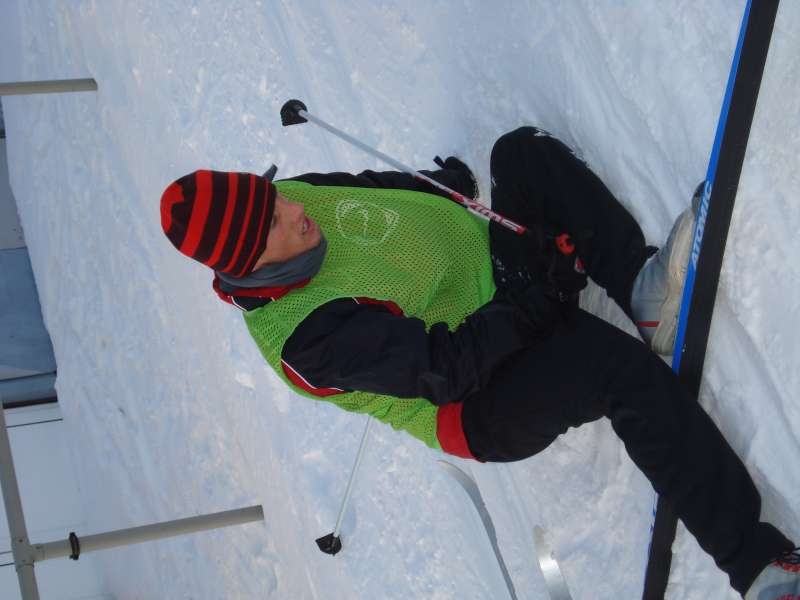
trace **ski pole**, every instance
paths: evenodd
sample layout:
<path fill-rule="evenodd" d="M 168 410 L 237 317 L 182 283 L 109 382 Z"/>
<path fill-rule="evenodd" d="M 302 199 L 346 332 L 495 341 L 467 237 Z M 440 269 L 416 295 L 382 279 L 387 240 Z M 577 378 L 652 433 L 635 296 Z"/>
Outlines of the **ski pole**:
<path fill-rule="evenodd" d="M 281 119 L 284 126 L 301 124 L 309 121 L 316 124 L 345 141 L 382 160 L 395 168 L 411 175 L 416 179 L 426 182 L 447 193 L 452 200 L 465 207 L 471 212 L 480 216 L 487 220 L 495 222 L 520 235 L 527 233 L 528 228 L 502 216 L 479 203 L 475 200 L 467 197 L 428 177 L 416 170 L 385 154 L 367 145 L 362 142 L 309 113 L 305 104 L 298 100 L 288 100 L 281 109 Z"/>
<path fill-rule="evenodd" d="M 368 416 L 366 425 L 361 440 L 358 452 L 349 479 L 334 530 L 333 532 L 317 539 L 316 542 L 321 551 L 328 554 L 335 555 L 342 549 L 342 545 L 339 535 L 342 522 L 351 494 L 356 475 L 359 468 L 365 450 L 369 432 L 373 420 L 372 416 Z"/>

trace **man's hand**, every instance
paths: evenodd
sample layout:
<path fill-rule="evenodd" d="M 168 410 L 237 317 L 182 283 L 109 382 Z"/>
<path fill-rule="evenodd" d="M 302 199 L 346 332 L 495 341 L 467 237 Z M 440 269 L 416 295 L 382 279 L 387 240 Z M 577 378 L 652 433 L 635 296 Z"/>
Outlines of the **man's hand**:
<path fill-rule="evenodd" d="M 575 303 L 579 292 L 587 286 L 587 277 L 582 260 L 577 254 L 572 238 L 567 233 L 553 234 L 546 233 L 537 227 L 531 227 L 526 237 L 528 251 L 531 256 L 537 257 L 538 271 L 543 277 L 546 284 L 545 292 L 553 298 L 561 302 Z"/>
<path fill-rule="evenodd" d="M 448 169 L 458 171 L 471 182 L 471 193 L 465 195 L 472 199 L 478 198 L 479 192 L 476 178 L 469 167 L 461 160 L 454 156 L 450 156 L 443 160 L 438 155 L 432 160 L 442 169 Z"/>
<path fill-rule="evenodd" d="M 570 302 L 577 299 L 577 294 L 587 286 L 587 276 L 582 262 L 575 251 L 575 247 L 568 234 L 562 233 L 553 239 L 550 246 L 547 268 L 547 277 L 557 298 L 563 302 Z"/>

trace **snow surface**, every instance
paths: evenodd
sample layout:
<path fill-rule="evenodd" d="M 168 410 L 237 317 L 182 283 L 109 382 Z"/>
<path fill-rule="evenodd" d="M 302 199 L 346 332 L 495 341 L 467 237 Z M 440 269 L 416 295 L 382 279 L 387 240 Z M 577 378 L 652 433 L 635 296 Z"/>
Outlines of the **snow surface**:
<path fill-rule="evenodd" d="M 268 369 L 249 337 L 238 312 L 211 294 L 209 272 L 176 253 L 159 229 L 158 199 L 166 183 L 199 167 L 260 172 L 275 161 L 284 177 L 307 171 L 376 169 L 378 163 L 311 126 L 281 129 L 277 112 L 287 98 L 303 98 L 312 112 L 406 162 L 428 168 L 434 155 L 458 154 L 477 170 L 482 190 L 488 190 L 488 155 L 497 136 L 522 124 L 539 124 L 575 147 L 639 220 L 650 242 L 659 244 L 705 171 L 745 1 L 572 0 L 568 2 L 281 2 L 4 0 L 0 25 L 0 81 L 94 76 L 98 93 L 3 98 L 12 182 L 58 364 L 57 391 L 78 459 L 88 525 L 98 531 L 261 503 L 266 511 L 265 525 L 249 525 L 99 554 L 107 585 L 117 598 L 470 598 L 504 598 L 504 584 L 476 515 L 463 494 L 435 463 L 442 456 L 387 427 L 376 427 L 342 530 L 345 550 L 335 558 L 321 554 L 312 540 L 331 531 L 364 424 L 363 418 L 291 394 Z M 800 229 L 798 156 L 800 152 L 800 3 L 785 0 L 781 5 L 728 244 L 701 400 L 748 466 L 764 496 L 764 517 L 800 540 L 800 417 L 797 333 L 800 328 Z M 532 545 L 534 525 L 544 526 L 575 599 L 640 597 L 654 496 L 605 420 L 568 432 L 541 455 L 508 466 L 459 462 L 478 479 L 520 598 L 547 597 Z M 735 598 L 724 577 L 685 531 L 679 532 L 669 598 Z M 632 332 L 621 313 L 595 288 L 583 300 L 589 309 Z"/>

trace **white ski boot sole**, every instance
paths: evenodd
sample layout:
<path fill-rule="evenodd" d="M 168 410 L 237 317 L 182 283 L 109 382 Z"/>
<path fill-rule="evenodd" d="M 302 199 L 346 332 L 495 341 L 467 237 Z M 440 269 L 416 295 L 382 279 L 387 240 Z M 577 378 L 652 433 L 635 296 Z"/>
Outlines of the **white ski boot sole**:
<path fill-rule="evenodd" d="M 651 344 L 652 349 L 659 354 L 668 356 L 673 354 L 677 328 L 678 318 L 693 236 L 695 219 L 692 209 L 688 208 L 680 217 L 668 262 L 667 296 L 661 307 L 659 315 L 659 323 L 654 334 Z"/>

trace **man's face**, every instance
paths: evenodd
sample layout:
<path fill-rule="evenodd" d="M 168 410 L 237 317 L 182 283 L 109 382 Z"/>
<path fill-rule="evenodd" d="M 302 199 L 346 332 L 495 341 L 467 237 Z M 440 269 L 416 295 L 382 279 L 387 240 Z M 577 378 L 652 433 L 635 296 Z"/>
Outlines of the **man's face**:
<path fill-rule="evenodd" d="M 304 205 L 286 200 L 281 194 L 276 194 L 274 211 L 269 231 L 267 246 L 252 269 L 255 270 L 266 264 L 284 262 L 314 248 L 320 243 L 321 233 L 318 224 L 304 214 Z"/>

